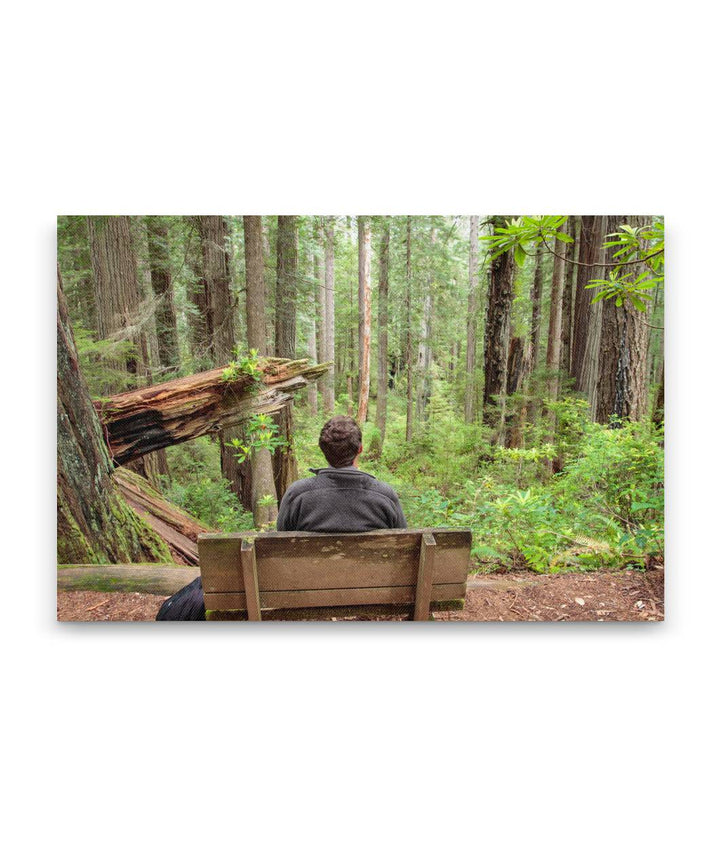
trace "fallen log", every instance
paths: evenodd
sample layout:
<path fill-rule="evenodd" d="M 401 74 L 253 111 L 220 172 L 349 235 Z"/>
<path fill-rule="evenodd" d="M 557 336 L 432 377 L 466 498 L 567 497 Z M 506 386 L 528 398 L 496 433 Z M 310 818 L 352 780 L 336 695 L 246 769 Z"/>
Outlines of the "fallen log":
<path fill-rule="evenodd" d="M 127 503 L 166 543 L 174 560 L 179 564 L 199 566 L 197 539 L 199 534 L 210 530 L 178 506 L 164 498 L 148 481 L 138 474 L 124 467 L 117 467 L 112 476 L 114 482 Z"/>
<path fill-rule="evenodd" d="M 198 576 L 197 569 L 185 566 L 173 566 L 154 564 L 131 564 L 129 565 L 58 565 L 57 580 L 57 590 L 74 590 L 120 592 L 136 592 L 171 596 Z"/>
<path fill-rule="evenodd" d="M 326 372 L 330 363 L 310 366 L 308 360 L 292 360 L 276 358 L 259 358 L 257 366 L 259 376 L 237 371 L 231 379 L 227 379 L 228 366 L 122 393 L 94 402 L 102 425 L 113 462 L 118 466 L 156 450 L 234 426 L 255 414 L 279 412 L 291 398 L 293 394 Z"/>

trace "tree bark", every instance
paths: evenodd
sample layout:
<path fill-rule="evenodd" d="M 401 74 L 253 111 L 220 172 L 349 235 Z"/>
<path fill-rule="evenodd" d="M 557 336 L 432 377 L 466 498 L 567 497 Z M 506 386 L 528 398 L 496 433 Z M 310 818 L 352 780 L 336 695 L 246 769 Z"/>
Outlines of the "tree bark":
<path fill-rule="evenodd" d="M 390 225 L 386 220 L 381 237 L 379 265 L 378 336 L 378 377 L 376 409 L 376 422 L 379 434 L 379 453 L 381 455 L 385 436 L 387 412 L 388 378 L 388 311 L 389 277 Z"/>
<path fill-rule="evenodd" d="M 411 217 L 407 215 L 406 226 L 406 274 L 405 307 L 406 336 L 405 341 L 405 355 L 407 378 L 406 413 L 406 430 L 405 439 L 408 444 L 412 439 L 413 397 L 413 378 L 412 374 L 413 352 L 412 329 L 412 278 L 411 259 L 412 237 L 412 224 Z"/>
<path fill-rule="evenodd" d="M 577 216 L 571 216 L 568 221 L 567 234 L 573 239 L 573 243 L 566 245 L 564 254 L 568 260 L 565 267 L 562 297 L 561 318 L 561 341 L 560 368 L 566 377 L 570 377 L 571 361 L 573 306 L 573 296 L 577 266 L 573 263 L 577 260 L 578 240 Z"/>
<path fill-rule="evenodd" d="M 241 372 L 233 379 L 224 379 L 225 367 L 126 392 L 97 401 L 95 405 L 104 426 L 104 432 L 114 463 L 124 464 L 149 452 L 236 426 L 253 415 L 278 412 L 290 401 L 293 393 L 321 375 L 327 369 L 322 366 L 310 367 L 307 360 L 288 360 L 264 357 L 258 364 L 260 388 L 254 376 Z"/>
<path fill-rule="evenodd" d="M 111 478 L 112 466 L 97 414 L 91 402 L 89 392 L 80 372 L 77 353 L 58 270 L 57 275 L 57 558 L 59 563 L 78 563 L 87 564 L 129 562 L 170 561 L 170 555 L 164 543 L 128 506 L 116 489 Z"/>
<path fill-rule="evenodd" d="M 571 375 L 575 381 L 575 389 L 588 394 L 590 377 L 593 372 L 586 357 L 593 358 L 595 352 L 593 340 L 588 351 L 588 337 L 598 316 L 591 308 L 592 293 L 586 287 L 590 280 L 597 278 L 598 270 L 595 266 L 603 260 L 602 248 L 604 221 L 603 216 L 581 216 L 580 221 L 579 253 L 576 279 L 571 368 Z"/>
<path fill-rule="evenodd" d="M 358 346 L 359 350 L 358 397 L 358 407 L 357 422 L 362 426 L 367 419 L 370 387 L 370 348 L 371 326 L 371 287 L 370 272 L 371 250 L 371 232 L 369 219 L 361 216 L 358 220 L 358 248 L 359 270 L 358 284 L 359 331 Z"/>
<path fill-rule="evenodd" d="M 465 374 L 464 418 L 466 423 L 472 423 L 475 418 L 475 403 L 476 399 L 475 386 L 476 354 L 477 319 L 478 265 L 479 216 L 470 216 L 469 280 L 468 307 L 467 324 Z"/>
<path fill-rule="evenodd" d="M 275 355 L 295 359 L 296 337 L 297 264 L 297 218 L 293 216 L 277 216 L 277 253 L 275 327 Z"/>
<path fill-rule="evenodd" d="M 297 255 L 297 218 L 293 216 L 278 216 L 276 275 L 276 293 L 275 356 L 294 359 L 296 346 Z M 297 463 L 293 446 L 293 424 L 292 403 L 288 402 L 287 406 L 273 416 L 279 435 L 287 444 L 277 449 L 273 456 L 273 468 L 277 499 L 281 500 L 289 485 L 298 478 Z"/>
<path fill-rule="evenodd" d="M 325 242 L 325 260 L 324 283 L 325 309 L 325 340 L 324 361 L 331 363 L 323 389 L 323 407 L 326 417 L 333 413 L 335 405 L 335 313 L 334 303 L 335 289 L 334 260 L 334 217 L 327 217 L 324 224 Z"/>
<path fill-rule="evenodd" d="M 235 324 L 236 306 L 230 290 L 230 272 L 227 248 L 227 225 L 223 216 L 200 216 L 197 221 L 202 243 L 203 271 L 206 289 L 208 316 L 212 358 L 215 365 L 225 364 L 234 358 L 236 345 Z M 234 494 L 245 504 L 247 499 L 243 467 L 238 461 L 230 444 L 232 440 L 243 435 L 235 431 L 227 432 L 223 431 L 219 433 L 221 469 L 222 475 L 229 483 Z"/>
<path fill-rule="evenodd" d="M 169 250 L 169 230 L 164 218 L 149 216 L 146 221 L 152 290 L 155 298 L 155 313 L 158 347 L 159 367 L 162 374 L 156 379 L 160 380 L 179 370 L 180 364 L 177 324 L 174 302 Z"/>
<path fill-rule="evenodd" d="M 258 216 L 245 216 L 243 220 L 245 244 L 247 335 L 249 349 L 256 350 L 260 354 L 267 352 L 265 291 L 262 230 L 262 218 Z M 254 449 L 249 460 L 250 503 L 253 513 L 254 525 L 259 528 L 273 522 L 277 517 L 277 497 L 274 484 L 271 452 L 266 449 Z M 260 500 L 268 496 L 275 502 L 260 505 Z"/>
<path fill-rule="evenodd" d="M 549 374 L 548 383 L 548 398 L 553 401 L 557 401 L 559 390 L 559 382 L 562 318 L 562 296 L 565 274 L 565 262 L 562 257 L 566 246 L 562 241 L 556 238 L 554 249 L 556 254 L 553 259 L 553 268 L 550 303 L 550 311 L 546 357 L 546 366 Z"/>
<path fill-rule="evenodd" d="M 596 422 L 616 424 L 621 420 L 639 421 L 647 414 L 648 360 L 649 329 L 646 322 L 647 312 L 637 310 L 629 301 L 618 308 L 611 299 L 597 302 L 602 315 L 597 385 L 591 392 L 591 416 Z M 633 216 L 613 216 L 606 225 L 609 233 L 616 233 L 622 224 L 641 226 L 649 224 L 649 218 Z M 643 269 L 641 264 L 624 266 L 623 273 L 636 277 Z M 606 263 L 612 263 L 613 248 L 607 248 Z"/>
<path fill-rule="evenodd" d="M 504 415 L 510 335 L 510 316 L 513 296 L 514 260 L 511 253 L 505 253 L 492 260 L 490 268 L 490 283 L 487 306 L 485 330 L 485 382 L 483 398 L 484 409 L 483 421 L 493 429 L 493 440 L 501 444 L 504 430 Z M 492 218 L 492 229 L 504 226 L 506 218 L 497 216 Z"/>

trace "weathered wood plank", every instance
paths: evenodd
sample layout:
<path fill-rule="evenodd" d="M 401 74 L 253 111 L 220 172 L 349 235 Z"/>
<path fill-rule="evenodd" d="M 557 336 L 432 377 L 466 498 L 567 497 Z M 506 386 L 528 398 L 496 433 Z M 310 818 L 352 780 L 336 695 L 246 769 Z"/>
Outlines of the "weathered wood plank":
<path fill-rule="evenodd" d="M 429 620 L 431 594 L 437 547 L 436 541 L 431 533 L 423 533 L 421 541 L 415 600 L 414 620 Z"/>
<path fill-rule="evenodd" d="M 260 604 L 262 609 L 293 609 L 309 607 L 347 606 L 359 606 L 385 604 L 407 604 L 409 608 L 415 601 L 416 587 L 412 585 L 362 588 L 314 589 L 303 591 L 260 591 Z M 237 592 L 213 593 L 205 592 L 205 609 L 234 610 L 247 610 L 246 594 Z M 435 584 L 431 590 L 431 599 L 435 601 L 461 599 L 465 596 L 465 584 L 461 583 Z"/>
<path fill-rule="evenodd" d="M 324 607 L 295 609 L 271 609 L 263 612 L 263 622 L 271 621 L 302 620 L 329 620 L 334 617 L 371 616 L 379 617 L 394 615 L 404 615 L 411 619 L 414 608 L 412 604 L 380 604 L 382 605 Z M 247 612 L 240 610 L 206 610 L 206 617 L 207 621 L 247 621 Z M 464 599 L 454 599 L 449 601 L 431 602 L 431 612 L 463 610 L 464 606 Z"/>
<path fill-rule="evenodd" d="M 205 593 L 215 592 L 244 591 L 242 572 L 237 559 L 237 544 L 240 539 L 254 537 L 260 592 L 358 587 L 416 585 L 420 552 L 420 542 L 424 530 L 379 530 L 374 532 L 343 534 L 279 533 L 241 533 L 234 535 L 200 534 L 198 543 Z M 468 573 L 471 536 L 470 530 L 433 530 L 440 558 L 436 564 L 434 581 L 440 583 L 465 582 Z"/>
<path fill-rule="evenodd" d="M 172 595 L 197 577 L 198 571 L 197 567 L 148 564 L 131 564 L 127 565 L 60 565 L 57 572 L 57 588 L 64 590 L 115 591 L 136 592 L 165 595 Z"/>

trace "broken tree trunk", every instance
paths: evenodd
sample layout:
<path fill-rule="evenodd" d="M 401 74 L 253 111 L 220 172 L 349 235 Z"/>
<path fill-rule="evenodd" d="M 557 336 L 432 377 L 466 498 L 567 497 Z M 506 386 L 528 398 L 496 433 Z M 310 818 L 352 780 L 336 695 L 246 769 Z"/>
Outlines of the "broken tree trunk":
<path fill-rule="evenodd" d="M 112 480 L 127 503 L 136 513 L 167 545 L 173 560 L 179 564 L 199 566 L 197 539 L 199 534 L 210 530 L 178 506 L 164 498 L 146 479 L 125 467 L 117 467 L 112 476 Z"/>
<path fill-rule="evenodd" d="M 113 462 L 117 465 L 124 464 L 150 452 L 233 426 L 256 414 L 279 412 L 292 398 L 292 394 L 326 372 L 329 364 L 310 366 L 308 360 L 294 360 L 275 358 L 261 358 L 258 363 L 259 381 L 250 374 L 239 372 L 233 380 L 223 380 L 225 367 L 122 393 L 94 403 L 99 415 Z"/>

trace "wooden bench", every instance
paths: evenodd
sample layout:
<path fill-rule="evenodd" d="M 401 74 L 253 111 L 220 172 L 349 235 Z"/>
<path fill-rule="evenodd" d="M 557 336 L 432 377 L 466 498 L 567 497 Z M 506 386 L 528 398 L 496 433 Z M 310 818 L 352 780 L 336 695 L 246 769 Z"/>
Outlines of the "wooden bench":
<path fill-rule="evenodd" d="M 319 534 L 303 532 L 285 532 L 218 534 L 202 534 L 197 538 L 207 620 L 217 620 L 325 618 L 333 616 L 410 613 L 415 620 L 428 620 L 432 610 L 458 610 L 464 607 L 471 541 L 471 530 L 414 529 L 410 530 L 381 530 L 355 534 Z"/>

